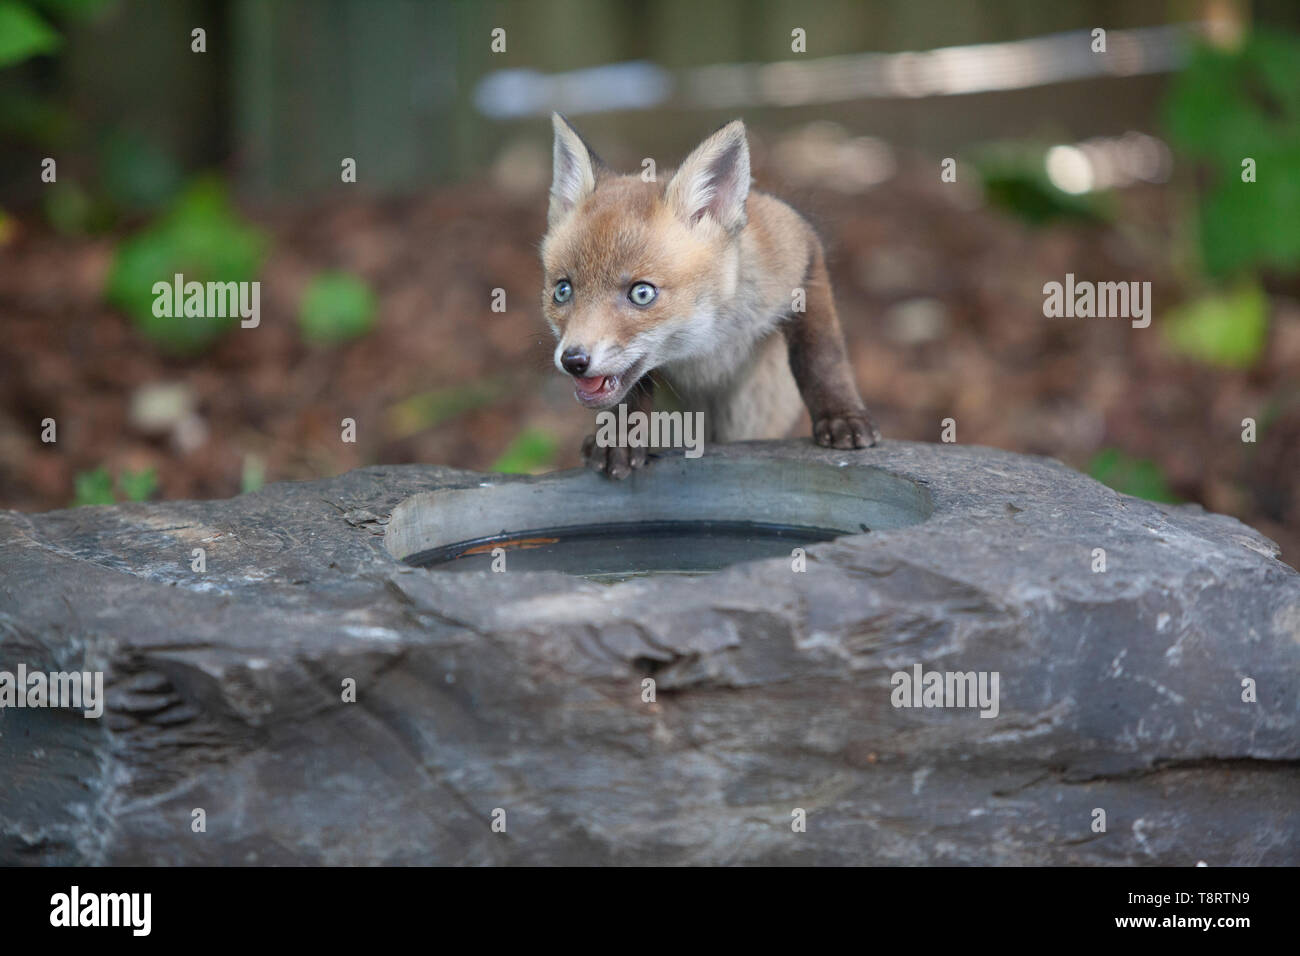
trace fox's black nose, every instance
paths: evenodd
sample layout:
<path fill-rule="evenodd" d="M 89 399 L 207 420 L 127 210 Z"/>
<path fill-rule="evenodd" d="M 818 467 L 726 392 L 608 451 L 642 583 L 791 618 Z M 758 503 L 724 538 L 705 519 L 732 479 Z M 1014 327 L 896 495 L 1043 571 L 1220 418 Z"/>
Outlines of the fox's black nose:
<path fill-rule="evenodd" d="M 582 376 L 588 369 L 590 362 L 590 357 L 584 349 L 577 347 L 572 347 L 567 349 L 562 353 L 561 364 L 565 371 L 574 376 Z"/>

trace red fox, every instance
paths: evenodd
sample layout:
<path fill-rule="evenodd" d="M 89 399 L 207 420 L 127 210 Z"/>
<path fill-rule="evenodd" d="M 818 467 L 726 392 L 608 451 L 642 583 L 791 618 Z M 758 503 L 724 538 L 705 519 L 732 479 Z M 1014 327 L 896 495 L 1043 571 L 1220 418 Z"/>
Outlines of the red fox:
<path fill-rule="evenodd" d="M 733 120 L 702 142 L 663 184 L 609 170 L 562 115 L 553 114 L 554 146 L 547 232 L 540 247 L 544 274 L 543 313 L 559 341 L 553 357 L 558 368 L 573 377 L 577 401 L 593 409 L 609 409 L 624 401 L 635 410 L 651 411 L 656 383 L 673 393 L 684 410 L 704 412 L 705 438 L 720 442 L 789 436 L 797 427 L 806 404 L 817 444 L 844 449 L 874 446 L 880 435 L 857 390 L 834 304 L 822 247 L 813 230 L 797 212 L 776 198 L 750 189 L 750 159 L 744 124 Z M 615 480 L 646 464 L 645 447 L 601 447 L 591 435 L 582 446 L 587 465 Z"/>

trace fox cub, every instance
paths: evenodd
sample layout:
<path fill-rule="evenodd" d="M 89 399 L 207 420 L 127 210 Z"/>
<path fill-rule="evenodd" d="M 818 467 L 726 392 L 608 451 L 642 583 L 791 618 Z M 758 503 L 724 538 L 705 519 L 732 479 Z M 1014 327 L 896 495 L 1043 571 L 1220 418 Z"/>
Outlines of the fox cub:
<path fill-rule="evenodd" d="M 547 232 L 540 248 L 544 272 L 543 313 L 558 339 L 555 364 L 574 379 L 576 400 L 592 409 L 608 409 L 626 401 L 630 410 L 652 411 L 656 384 L 674 395 L 682 410 L 704 412 L 705 439 L 718 442 L 787 437 L 797 428 L 806 405 L 817 444 L 844 449 L 874 446 L 880 435 L 858 393 L 837 316 L 820 241 L 802 217 L 782 201 L 751 189 L 749 151 L 743 122 L 733 120 L 702 142 L 663 184 L 608 170 L 564 117 L 553 113 L 554 145 Z M 593 434 L 583 445 L 587 464 L 613 478 L 623 478 L 646 463 L 646 448 L 598 447 Z"/>

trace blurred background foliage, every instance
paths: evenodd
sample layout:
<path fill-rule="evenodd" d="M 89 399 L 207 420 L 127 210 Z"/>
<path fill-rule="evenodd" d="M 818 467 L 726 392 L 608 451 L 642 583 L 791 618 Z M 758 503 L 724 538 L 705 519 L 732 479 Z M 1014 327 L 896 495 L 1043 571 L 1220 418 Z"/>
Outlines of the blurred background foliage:
<path fill-rule="evenodd" d="M 1246 37 L 1236 49 L 1222 50 L 1206 45 L 1196 46 L 1185 69 L 1176 76 L 1164 115 L 1172 140 L 1190 158 L 1206 165 L 1210 183 L 1200 196 L 1199 229 L 1202 264 L 1210 275 L 1218 277 L 1267 267 L 1290 271 L 1300 267 L 1300 184 L 1300 38 L 1263 30 Z M 1243 181 L 1243 161 L 1252 160 L 1256 170 L 1250 182 Z"/>
<path fill-rule="evenodd" d="M 183 354 L 199 353 L 241 320 L 234 310 L 226 317 L 175 314 L 168 308 L 165 315 L 156 315 L 154 285 L 180 274 L 188 281 L 251 282 L 257 277 L 269 242 L 259 230 L 243 222 L 231 207 L 221 180 L 201 177 L 185 190 L 163 215 L 118 245 L 105 289 L 109 302 L 125 310 L 145 337 L 163 349 Z"/>
<path fill-rule="evenodd" d="M 147 469 L 136 472 L 125 471 L 117 476 L 116 483 L 106 467 L 101 466 L 91 470 L 78 473 L 75 478 L 75 493 L 72 506 L 115 504 L 124 501 L 141 502 L 149 499 L 157 489 L 157 475 L 155 469 Z"/>
<path fill-rule="evenodd" d="M 96 428 L 139 437 L 128 454 L 105 440 L 68 470 L 31 442 L 24 421 L 58 398 L 36 372 L 7 391 L 0 446 L 24 462 L 0 471 L 0 505 L 40 506 L 235 491 L 374 461 L 422 459 L 526 473 L 572 463 L 577 415 L 553 374 L 532 288 L 549 161 L 547 106 L 578 103 L 576 123 L 615 165 L 635 169 L 644 155 L 679 158 L 703 133 L 736 114 L 746 117 L 760 172 L 786 187 L 840 249 L 836 293 L 859 341 L 858 366 L 873 402 L 899 408 L 895 437 L 936 438 L 905 411 L 919 402 L 890 362 L 915 362 L 970 338 L 958 380 L 981 396 L 993 362 L 1088 367 L 1071 401 L 1149 402 L 1141 431 L 1106 418 L 1061 434 L 1007 407 L 977 438 L 1064 457 L 1120 490 L 1159 501 L 1196 500 L 1278 526 L 1292 522 L 1295 455 L 1297 389 L 1287 351 L 1300 284 L 1300 5 L 1288 0 L 981 0 L 500 0 L 227 0 L 0 0 L 0 268 L 30 254 L 31 275 L 0 279 L 0 321 L 26 317 L 24 347 L 53 350 L 28 364 L 114 405 Z M 1123 398 L 1097 364 L 1114 360 L 1116 332 L 1088 329 L 1022 341 L 1040 284 L 1074 267 L 1060 255 L 1064 236 L 1113 273 L 1133 259 L 1132 279 L 1159 274 L 1153 340 L 1126 358 L 1130 389 L 1152 376 L 1149 395 Z M 840 59 L 954 47 L 987 54 L 989 76 L 1035 67 L 1014 45 L 1081 35 L 1103 25 L 1135 65 L 1096 76 L 989 87 L 954 96 L 907 88 L 818 97 L 818 88 L 879 69 L 885 80 L 910 70 L 909 63 Z M 1189 449 L 1158 447 L 1162 414 L 1191 430 L 1197 396 L 1255 402 L 1263 448 L 1243 447 L 1239 471 L 1197 479 Z M 1014 295 L 983 292 L 978 239 L 955 233 L 919 182 L 944 157 L 957 157 L 962 210 L 997 219 L 1006 247 L 1041 257 Z M 236 333 L 239 318 L 154 317 L 152 285 L 179 273 L 193 281 L 263 281 L 270 326 L 257 347 Z M 363 397 L 377 405 L 360 447 L 337 452 L 337 406 Z M 762 71 L 792 61 L 790 24 L 806 30 L 813 79 Z M 1169 23 L 1182 30 L 1169 65 L 1135 38 Z M 103 342 L 131 352 L 114 377 L 90 369 Z M 529 322 L 510 326 L 485 305 L 499 287 Z M 1060 412 L 1052 374 L 1019 400 Z M 621 95 L 644 104 L 584 109 L 582 103 Z M 357 183 L 341 182 L 341 159 L 356 159 Z M 44 158 L 58 158 L 57 182 L 40 180 Z M 497 26 L 509 37 L 503 51 L 489 43 Z M 204 52 L 193 50 L 195 27 L 205 29 Z M 41 261 L 61 269 L 42 285 Z M 293 405 L 289 421 L 268 396 Z"/>

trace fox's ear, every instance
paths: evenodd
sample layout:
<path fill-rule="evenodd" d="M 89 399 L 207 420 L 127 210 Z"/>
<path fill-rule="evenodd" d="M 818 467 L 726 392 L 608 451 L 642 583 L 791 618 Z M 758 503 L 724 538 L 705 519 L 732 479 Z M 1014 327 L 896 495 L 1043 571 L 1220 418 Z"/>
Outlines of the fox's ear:
<path fill-rule="evenodd" d="M 552 226 L 564 218 L 581 200 L 594 191 L 596 175 L 601 163 L 565 118 L 558 113 L 552 113 L 554 134 L 553 155 L 553 173 L 548 214 L 548 224 Z"/>
<path fill-rule="evenodd" d="M 735 119 L 704 141 L 688 156 L 667 187 L 666 199 L 685 221 L 693 225 L 707 214 L 729 231 L 737 231 L 746 224 L 746 204 L 750 183 L 750 162 L 744 123 Z"/>

